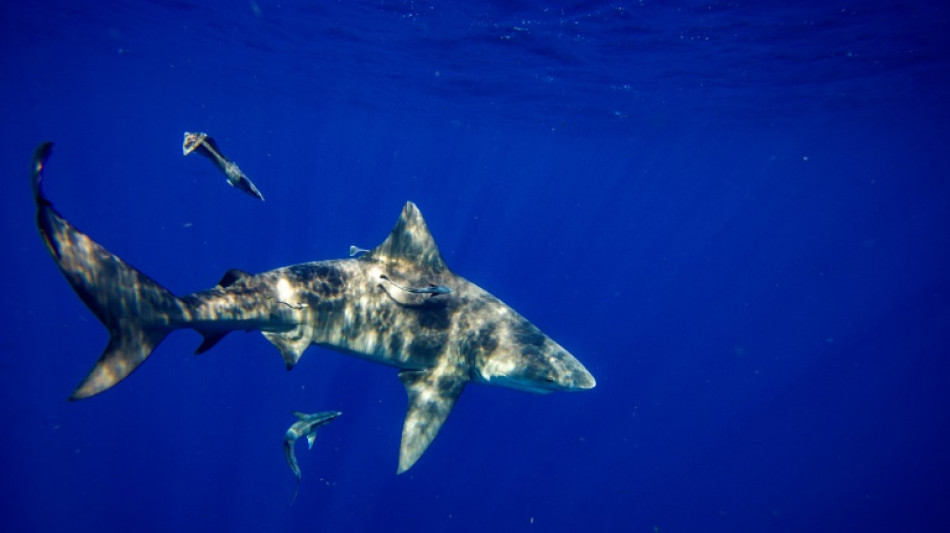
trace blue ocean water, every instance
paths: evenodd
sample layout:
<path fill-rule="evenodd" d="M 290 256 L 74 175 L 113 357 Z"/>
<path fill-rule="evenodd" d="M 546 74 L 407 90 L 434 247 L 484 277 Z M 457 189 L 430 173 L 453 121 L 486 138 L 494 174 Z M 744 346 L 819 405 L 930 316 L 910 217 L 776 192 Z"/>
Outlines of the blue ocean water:
<path fill-rule="evenodd" d="M 937 531 L 950 525 L 943 505 L 950 490 L 950 341 L 950 177 L 947 89 L 950 84 L 950 9 L 939 2 L 556 2 L 288 2 L 167 2 L 19 2 L 0 7 L 0 166 L 4 179 L 0 405 L 6 431 L 0 455 L 0 527 L 5 531 Z M 593 391 L 540 395 L 477 385 L 468 386 L 433 445 L 407 474 L 394 475 L 407 396 L 393 369 L 312 346 L 290 373 L 273 346 L 257 333 L 233 333 L 205 355 L 190 355 L 202 339 L 192 331 L 172 334 L 136 373 L 99 396 L 73 403 L 65 401 L 107 344 L 107 333 L 64 281 L 37 234 L 28 176 L 31 151 L 44 140 L 56 141 L 45 189 L 62 214 L 100 243 L 179 295 L 211 287 L 230 267 L 255 272 L 295 263 L 346 256 L 350 245 L 372 248 L 386 238 L 406 200 L 417 202 L 450 268 L 504 300 L 579 358 L 599 381 Z M 208 131 L 266 195 L 264 204 L 233 190 L 207 161 L 180 153 L 184 131 Z M 311 452 L 297 446 L 303 477 L 297 502 L 280 443 L 294 411 L 332 410 L 344 413 L 321 431 Z"/>

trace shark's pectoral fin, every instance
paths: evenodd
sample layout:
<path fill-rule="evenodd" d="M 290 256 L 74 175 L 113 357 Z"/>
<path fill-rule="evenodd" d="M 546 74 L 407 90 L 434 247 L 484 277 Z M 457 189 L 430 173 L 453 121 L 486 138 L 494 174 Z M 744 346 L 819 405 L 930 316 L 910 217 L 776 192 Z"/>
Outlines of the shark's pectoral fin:
<path fill-rule="evenodd" d="M 410 468 L 424 452 L 435 437 L 454 406 L 465 385 L 465 381 L 455 376 L 446 375 L 432 370 L 426 371 L 401 371 L 398 376 L 405 386 L 408 394 L 408 409 L 403 428 L 399 462 L 397 474 L 401 474 Z"/>

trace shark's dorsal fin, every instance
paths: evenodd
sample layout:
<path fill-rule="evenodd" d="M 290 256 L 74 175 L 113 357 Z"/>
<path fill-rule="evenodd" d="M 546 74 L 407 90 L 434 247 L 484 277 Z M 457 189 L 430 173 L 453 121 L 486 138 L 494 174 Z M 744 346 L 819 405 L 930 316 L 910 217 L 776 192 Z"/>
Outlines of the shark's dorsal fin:
<path fill-rule="evenodd" d="M 408 407 L 403 429 L 397 474 L 401 474 L 410 468 L 424 452 L 435 437 L 452 409 L 466 382 L 453 375 L 445 375 L 434 369 L 425 371 L 401 371 L 398 376 L 405 386 L 408 394 Z"/>
<path fill-rule="evenodd" d="M 385 241 L 365 255 L 366 259 L 383 262 L 407 262 L 421 265 L 436 273 L 446 270 L 447 268 L 419 210 L 415 204 L 407 201 L 395 226 Z"/>

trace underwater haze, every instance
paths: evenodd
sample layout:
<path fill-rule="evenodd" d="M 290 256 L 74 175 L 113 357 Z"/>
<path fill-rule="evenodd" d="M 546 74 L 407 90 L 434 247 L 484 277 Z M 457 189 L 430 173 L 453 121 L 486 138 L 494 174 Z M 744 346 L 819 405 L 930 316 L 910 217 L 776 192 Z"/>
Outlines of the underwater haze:
<path fill-rule="evenodd" d="M 531 1 L 493 2 L 390 1 L 78 2 L 37 0 L 0 6 L 0 169 L 3 181 L 0 348 L 0 407 L 5 429 L 0 450 L 0 529 L 13 532 L 576 531 L 682 532 L 937 531 L 950 529 L 950 276 L 950 8 L 945 2 Z M 417 203 L 450 269 L 500 298 L 577 357 L 598 381 L 592 390 L 542 395 L 479 384 L 468 385 L 436 439 L 413 468 L 395 475 L 407 395 L 394 369 L 312 345 L 289 373 L 274 346 L 257 332 L 234 332 L 202 356 L 192 355 L 202 338 L 192 331 L 173 332 L 137 371 L 108 391 L 77 402 L 66 401 L 105 348 L 109 334 L 64 280 L 38 234 L 29 178 L 32 151 L 44 141 L 56 142 L 43 183 L 56 208 L 83 232 L 179 296 L 212 287 L 232 267 L 253 273 L 307 261 L 347 257 L 351 245 L 372 249 L 386 239 L 406 201 Z M 232 187 L 208 160 L 181 152 L 184 132 L 207 132 L 260 190 L 265 203 Z M 294 412 L 340 411 L 343 415 L 320 428 L 312 449 L 298 441 L 299 493 L 281 447 Z"/>

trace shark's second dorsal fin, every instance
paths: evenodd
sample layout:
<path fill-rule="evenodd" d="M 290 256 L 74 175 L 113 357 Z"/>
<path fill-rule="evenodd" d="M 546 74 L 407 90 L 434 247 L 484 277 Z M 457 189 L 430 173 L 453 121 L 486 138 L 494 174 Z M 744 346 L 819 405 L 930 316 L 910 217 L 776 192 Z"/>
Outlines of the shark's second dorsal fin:
<path fill-rule="evenodd" d="M 223 275 L 222 279 L 218 282 L 218 286 L 222 288 L 226 288 L 232 285 L 237 281 L 251 277 L 252 275 L 244 271 L 237 269 L 230 269 Z"/>
<path fill-rule="evenodd" d="M 447 268 L 437 247 L 417 206 L 411 202 L 407 202 L 393 230 L 384 242 L 365 255 L 367 259 L 384 262 L 409 262 L 421 265 L 436 273 L 446 270 Z"/>

